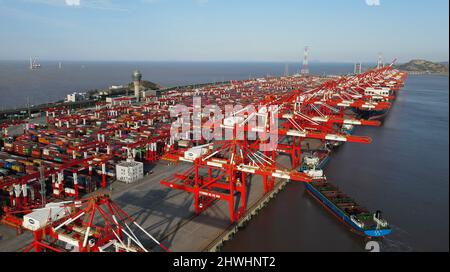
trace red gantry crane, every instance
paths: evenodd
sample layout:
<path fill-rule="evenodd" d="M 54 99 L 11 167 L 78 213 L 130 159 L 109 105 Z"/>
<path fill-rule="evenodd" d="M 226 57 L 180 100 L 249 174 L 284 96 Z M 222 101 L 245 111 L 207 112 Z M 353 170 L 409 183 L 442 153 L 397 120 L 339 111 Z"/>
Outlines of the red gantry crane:
<path fill-rule="evenodd" d="M 379 126 L 380 122 L 361 119 L 356 119 L 345 114 L 345 110 L 349 108 L 368 109 L 387 109 L 392 105 L 388 102 L 375 102 L 371 99 L 353 90 L 360 82 L 372 75 L 369 71 L 357 80 L 351 80 L 345 77 L 327 82 L 309 91 L 297 91 L 281 95 L 269 95 L 258 102 L 270 110 L 263 112 L 249 113 L 239 117 L 236 112 L 222 122 L 212 125 L 216 129 L 219 124 L 224 131 L 232 131 L 233 138 L 225 141 L 214 141 L 206 145 L 200 146 L 166 155 L 165 158 L 175 161 L 185 161 L 193 163 L 193 167 L 184 173 L 176 175 L 169 179 L 162 180 L 161 184 L 171 188 L 186 191 L 194 195 L 194 210 L 198 214 L 205 210 L 217 199 L 227 201 L 229 205 L 230 219 L 233 223 L 245 214 L 246 208 L 247 183 L 248 175 L 259 176 L 263 178 L 265 194 L 273 190 L 275 178 L 285 179 L 304 182 L 311 182 L 311 177 L 297 171 L 301 163 L 301 145 L 302 139 L 317 139 L 323 141 L 363 143 L 368 145 L 372 140 L 368 137 L 347 135 L 340 130 L 340 126 L 344 125 Z M 250 132 L 258 132 L 265 136 L 278 135 L 279 142 L 268 144 L 266 140 L 249 141 L 246 135 Z M 279 153 L 287 153 L 291 155 L 292 165 L 291 169 L 279 166 L 278 157 Z M 252 126 L 249 121 L 253 118 L 262 118 L 266 120 L 263 126 Z M 272 131 L 268 121 L 272 118 L 278 119 L 281 126 Z M 236 197 L 240 198 L 240 207 L 236 207 Z M 290 138 L 290 144 L 286 144 L 281 139 Z M 262 143 L 268 149 L 258 150 Z M 389 69 L 384 67 L 379 73 L 383 73 Z"/>
<path fill-rule="evenodd" d="M 52 252 L 149 252 L 149 245 L 145 246 L 143 242 L 138 238 L 137 232 L 146 236 L 162 249 L 168 252 L 169 250 L 157 240 L 114 202 L 111 199 L 108 195 L 100 195 L 78 201 L 74 201 L 48 204 L 43 208 L 34 210 L 23 217 L 23 227 L 33 232 L 34 239 L 32 243 L 24 249 L 24 252 L 32 251 L 37 252 L 45 251 Z"/>

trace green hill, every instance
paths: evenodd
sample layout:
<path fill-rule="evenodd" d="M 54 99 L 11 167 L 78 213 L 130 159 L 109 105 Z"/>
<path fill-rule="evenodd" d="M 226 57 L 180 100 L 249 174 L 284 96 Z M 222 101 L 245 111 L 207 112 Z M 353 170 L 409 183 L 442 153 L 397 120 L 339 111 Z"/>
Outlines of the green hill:
<path fill-rule="evenodd" d="M 416 73 L 441 74 L 448 74 L 449 70 L 448 65 L 446 65 L 442 63 L 435 63 L 430 61 L 422 60 L 413 60 L 409 62 L 401 65 L 396 66 L 397 69 L 409 72 Z"/>
<path fill-rule="evenodd" d="M 160 90 L 161 88 L 161 86 L 156 83 L 148 81 L 143 80 L 142 82 L 141 80 L 141 86 L 145 88 L 145 89 L 156 90 Z M 127 86 L 130 88 L 134 88 L 134 83 L 132 82 Z"/>

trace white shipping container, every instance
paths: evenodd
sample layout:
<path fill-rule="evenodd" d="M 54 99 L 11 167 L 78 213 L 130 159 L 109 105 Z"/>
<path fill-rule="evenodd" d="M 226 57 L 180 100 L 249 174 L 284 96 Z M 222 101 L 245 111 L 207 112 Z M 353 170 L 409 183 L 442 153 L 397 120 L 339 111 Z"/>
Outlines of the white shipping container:
<path fill-rule="evenodd" d="M 192 148 L 190 149 L 184 153 L 184 158 L 190 160 L 194 160 L 200 157 L 208 152 L 208 149 L 206 148 Z"/>
<path fill-rule="evenodd" d="M 23 227 L 29 230 L 34 231 L 38 230 L 45 227 L 50 223 L 56 221 L 69 215 L 70 213 L 70 209 L 66 208 L 59 207 L 55 207 L 51 206 L 52 207 L 47 207 L 42 209 L 36 210 L 28 214 L 23 217 Z"/>
<path fill-rule="evenodd" d="M 323 174 L 323 170 L 307 170 L 309 171 L 305 171 L 305 173 L 314 179 L 322 178 L 324 176 Z"/>

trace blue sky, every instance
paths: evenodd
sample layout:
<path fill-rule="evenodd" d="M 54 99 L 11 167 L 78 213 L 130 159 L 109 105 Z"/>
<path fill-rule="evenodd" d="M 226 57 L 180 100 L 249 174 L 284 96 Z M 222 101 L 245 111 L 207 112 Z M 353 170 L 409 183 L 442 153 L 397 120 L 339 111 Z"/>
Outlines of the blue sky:
<path fill-rule="evenodd" d="M 44 60 L 106 60 L 187 61 L 298 61 L 302 56 L 303 46 L 311 46 L 311 59 L 326 62 L 376 61 L 378 52 L 383 52 L 387 60 L 396 57 L 402 62 L 414 58 L 422 58 L 438 61 L 448 61 L 449 41 L 449 0 L 248 0 L 0 0 L 0 59 L 26 59 L 32 55 Z"/>

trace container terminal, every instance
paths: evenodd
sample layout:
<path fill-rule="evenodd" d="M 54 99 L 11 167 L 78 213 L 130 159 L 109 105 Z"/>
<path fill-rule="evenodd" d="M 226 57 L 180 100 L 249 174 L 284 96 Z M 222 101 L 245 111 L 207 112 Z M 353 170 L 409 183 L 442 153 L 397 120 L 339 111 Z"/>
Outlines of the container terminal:
<path fill-rule="evenodd" d="M 306 65 L 298 76 L 269 77 L 172 89 L 164 91 L 142 91 L 142 73 L 135 71 L 132 75 L 134 87 L 133 93 L 90 102 L 83 107 L 74 108 L 61 104 L 49 104 L 27 119 L 1 122 L 0 157 L 0 198 L 1 204 L 0 251 L 107 252 L 193 251 L 216 251 L 267 204 L 289 182 L 305 182 L 307 191 L 332 214 L 363 236 L 376 237 L 390 234 L 389 224 L 380 211 L 368 212 L 327 180 L 323 170 L 333 150 L 344 143 L 371 144 L 371 137 L 354 135 L 355 126 L 379 126 L 394 102 L 407 77 L 406 73 L 395 70 L 393 64 L 350 75 L 327 77 L 310 75 Z M 224 111 L 227 105 L 243 105 L 228 111 Z M 213 138 L 204 136 L 225 135 Z"/>

